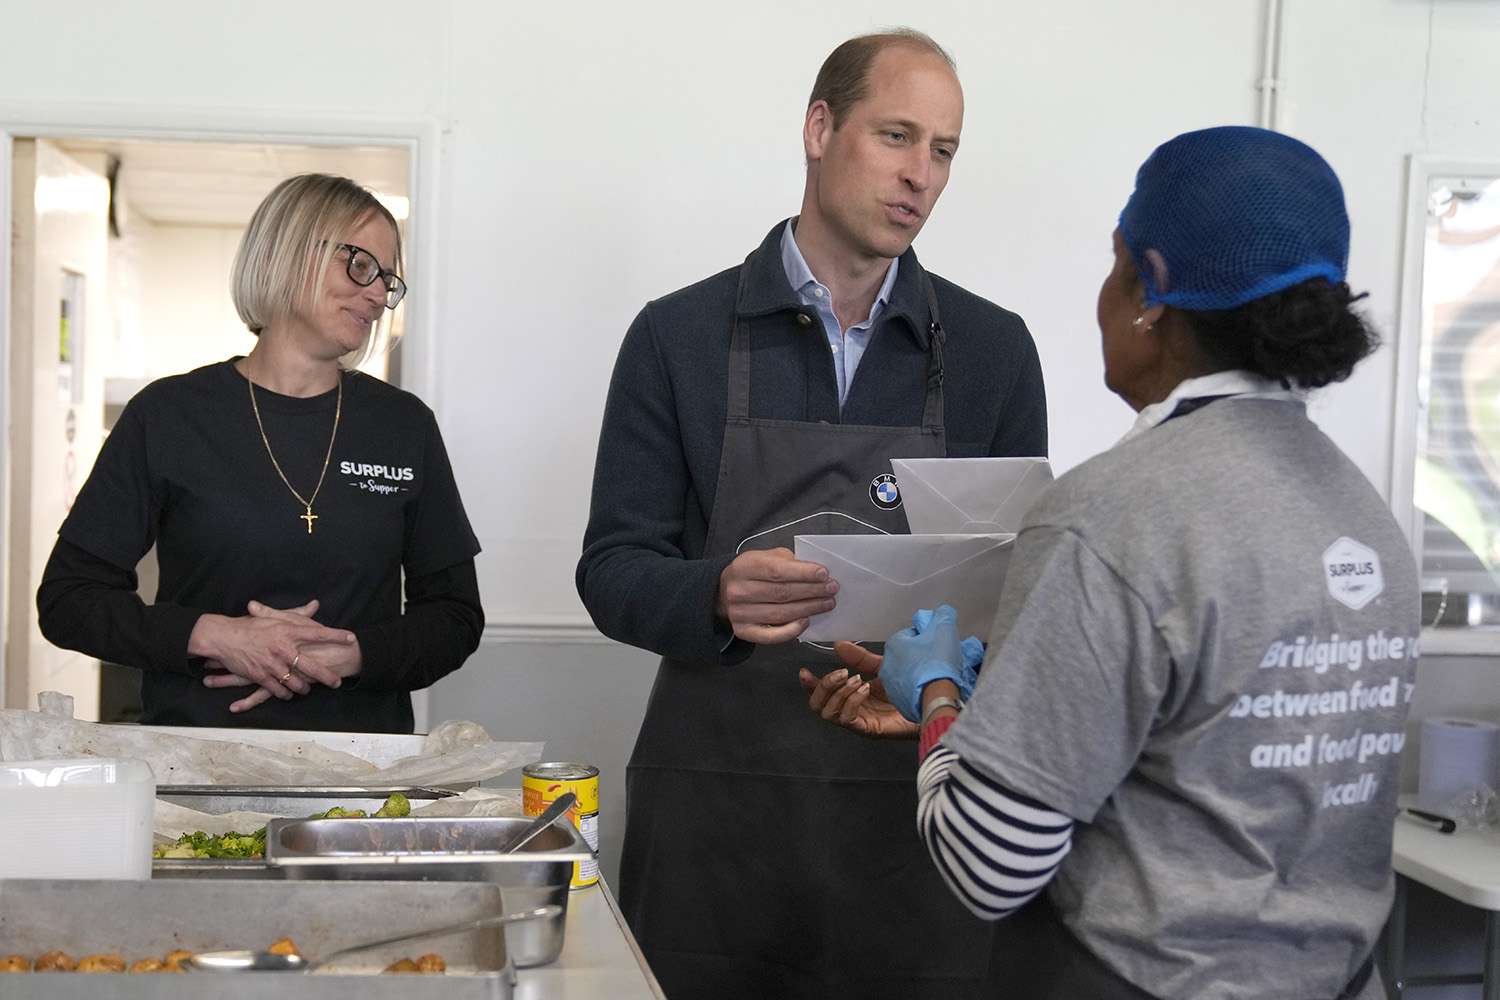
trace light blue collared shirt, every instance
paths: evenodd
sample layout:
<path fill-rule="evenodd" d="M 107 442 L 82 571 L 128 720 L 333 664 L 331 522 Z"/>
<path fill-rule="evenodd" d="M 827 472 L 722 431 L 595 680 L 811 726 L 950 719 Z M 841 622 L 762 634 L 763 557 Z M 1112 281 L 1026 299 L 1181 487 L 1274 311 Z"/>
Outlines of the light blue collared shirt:
<path fill-rule="evenodd" d="M 814 310 L 821 320 L 831 349 L 840 405 L 844 403 L 861 359 L 867 348 L 876 321 L 887 305 L 897 274 L 899 259 L 892 260 L 867 319 L 843 331 L 834 310 L 830 290 L 813 275 L 795 240 L 792 221 L 788 221 L 781 243 L 782 263 L 789 282 L 802 304 Z"/>

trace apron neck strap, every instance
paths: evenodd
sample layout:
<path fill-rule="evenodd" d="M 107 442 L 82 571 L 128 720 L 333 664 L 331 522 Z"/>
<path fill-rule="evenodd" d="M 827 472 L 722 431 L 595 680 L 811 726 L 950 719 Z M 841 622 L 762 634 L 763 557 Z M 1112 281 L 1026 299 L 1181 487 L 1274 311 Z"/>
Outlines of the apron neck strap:
<path fill-rule="evenodd" d="M 745 423 L 749 421 L 750 405 L 751 354 L 748 326 L 740 321 L 738 306 L 744 295 L 749 269 L 748 265 L 741 268 L 732 323 L 728 373 L 727 417 L 730 422 Z M 944 426 L 944 393 L 943 386 L 945 374 L 943 355 L 946 334 L 941 322 L 935 289 L 929 276 L 923 270 L 922 279 L 929 308 L 928 359 L 922 427 L 927 431 L 941 431 Z"/>
<path fill-rule="evenodd" d="M 735 299 L 731 333 L 728 374 L 727 418 L 729 422 L 743 424 L 749 421 L 749 410 L 751 359 L 749 336 L 746 326 L 740 322 L 739 305 L 744 299 L 750 267 L 750 258 L 741 267 Z"/>
<path fill-rule="evenodd" d="M 944 391 L 943 386 L 945 374 L 943 355 L 946 335 L 941 321 L 934 285 L 924 269 L 922 276 L 929 307 L 929 321 L 928 336 L 929 344 L 926 394 L 923 417 L 923 429 L 929 431 L 941 431 L 944 426 Z"/>

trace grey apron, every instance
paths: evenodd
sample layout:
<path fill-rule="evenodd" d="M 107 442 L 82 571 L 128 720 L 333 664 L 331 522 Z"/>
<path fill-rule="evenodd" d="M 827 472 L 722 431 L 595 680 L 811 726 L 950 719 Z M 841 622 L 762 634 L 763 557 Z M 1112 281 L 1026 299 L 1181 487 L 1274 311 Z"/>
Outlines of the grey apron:
<path fill-rule="evenodd" d="M 796 678 L 799 666 L 824 674 L 836 661 L 817 647 L 794 642 L 761 648 L 739 665 L 663 660 L 627 773 L 627 824 L 623 848 L 621 898 L 625 914 L 669 998 L 994 997 L 986 984 L 993 928 L 966 912 L 943 885 L 916 832 L 915 743 L 867 739 L 815 717 Z M 795 534 L 908 531 L 903 511 L 883 508 L 871 497 L 875 478 L 891 472 L 891 457 L 944 457 L 942 329 L 931 281 L 923 276 L 932 317 L 922 426 L 893 428 L 750 418 L 751 331 L 736 315 L 730 339 L 727 419 L 705 557 L 791 545 Z"/>

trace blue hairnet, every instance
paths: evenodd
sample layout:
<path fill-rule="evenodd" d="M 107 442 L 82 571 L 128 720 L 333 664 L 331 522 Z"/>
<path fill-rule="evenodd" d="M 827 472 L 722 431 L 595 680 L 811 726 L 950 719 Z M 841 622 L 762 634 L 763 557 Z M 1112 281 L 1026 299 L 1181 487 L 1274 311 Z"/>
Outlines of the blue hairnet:
<path fill-rule="evenodd" d="M 1185 133 L 1159 146 L 1138 170 L 1135 188 L 1119 219 L 1119 229 L 1145 287 L 1147 303 L 1193 310 L 1227 310 L 1319 276 L 1335 284 L 1345 281 L 1350 229 L 1340 181 L 1323 158 L 1306 144 L 1274 131 L 1244 126 L 1226 126 Z"/>

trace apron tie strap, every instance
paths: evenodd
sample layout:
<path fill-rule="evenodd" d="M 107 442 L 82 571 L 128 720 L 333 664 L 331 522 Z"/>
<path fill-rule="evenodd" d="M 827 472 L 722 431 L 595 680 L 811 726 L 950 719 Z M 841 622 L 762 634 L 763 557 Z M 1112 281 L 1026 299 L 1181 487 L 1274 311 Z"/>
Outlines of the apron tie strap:
<path fill-rule="evenodd" d="M 749 336 L 739 319 L 739 304 L 744 298 L 750 266 L 748 261 L 741 268 L 732 321 L 728 371 L 727 422 L 738 424 L 748 424 L 750 411 L 750 389 L 751 357 Z"/>
<path fill-rule="evenodd" d="M 943 386 L 945 373 L 943 353 L 946 335 L 941 321 L 934 287 L 930 278 L 924 270 L 923 279 L 930 314 L 928 362 L 926 393 L 922 423 L 924 431 L 931 433 L 940 433 L 944 426 L 944 393 Z"/>

